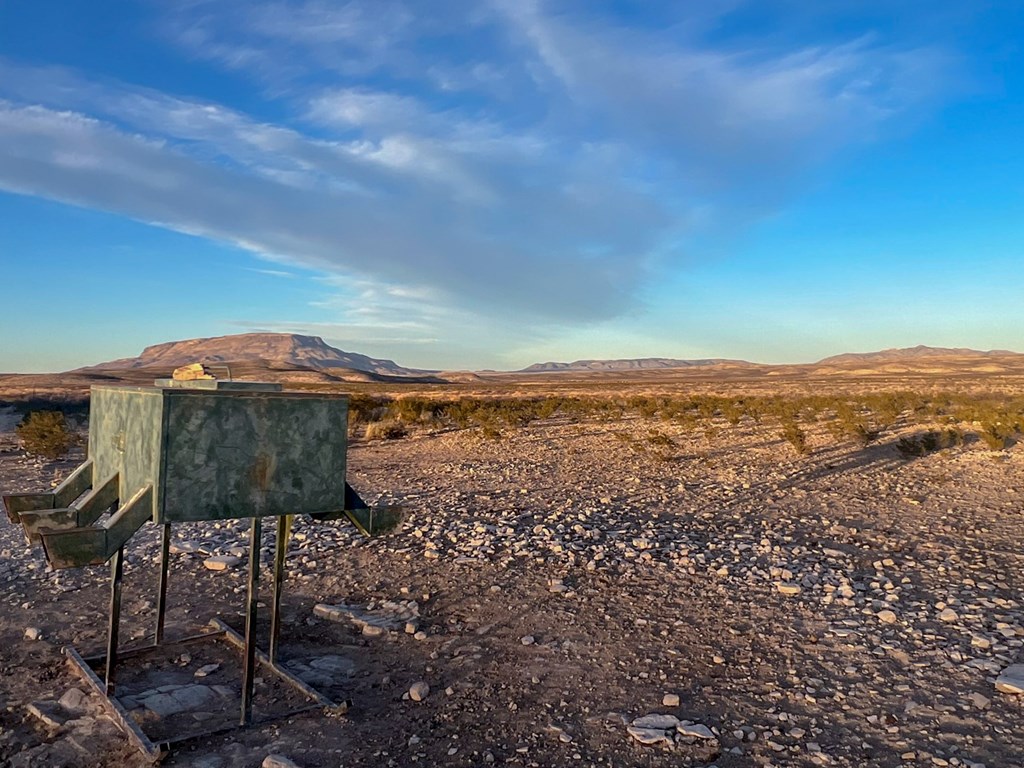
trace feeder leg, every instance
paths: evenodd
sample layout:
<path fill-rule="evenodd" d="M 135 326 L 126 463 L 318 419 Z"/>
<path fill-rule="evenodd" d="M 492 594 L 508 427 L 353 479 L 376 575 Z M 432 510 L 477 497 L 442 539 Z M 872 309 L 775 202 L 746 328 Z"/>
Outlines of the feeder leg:
<path fill-rule="evenodd" d="M 158 646 L 163 642 L 168 579 L 171 532 L 171 524 L 164 524 L 162 533 L 160 563 L 160 576 L 157 603 L 157 619 L 154 644 Z"/>
<path fill-rule="evenodd" d="M 286 533 L 287 529 L 286 516 L 279 516 L 278 521 L 275 554 L 270 643 L 269 648 L 269 657 L 271 665 L 276 665 L 279 644 L 281 624 L 280 620 L 281 600 L 283 588 L 285 558 L 287 546 L 287 540 Z"/>
<path fill-rule="evenodd" d="M 111 566 L 111 587 L 108 630 L 108 642 L 106 658 L 105 683 L 106 694 L 111 697 L 114 693 L 116 668 L 119 640 L 119 624 L 121 603 L 123 568 L 123 547 L 117 550 L 112 559 Z"/>
<path fill-rule="evenodd" d="M 256 653 L 256 627 L 258 596 L 259 566 L 261 538 L 261 518 L 253 517 L 251 524 L 251 534 L 249 560 L 248 603 L 246 616 L 242 698 L 241 725 L 251 724 L 252 702 L 254 685 Z"/>

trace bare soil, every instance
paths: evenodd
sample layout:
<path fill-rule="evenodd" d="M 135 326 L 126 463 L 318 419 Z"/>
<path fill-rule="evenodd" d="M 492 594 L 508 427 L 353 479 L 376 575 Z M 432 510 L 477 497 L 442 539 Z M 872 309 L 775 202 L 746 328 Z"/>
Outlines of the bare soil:
<path fill-rule="evenodd" d="M 297 520 L 289 557 L 283 659 L 294 664 L 336 655 L 352 661 L 351 673 L 323 681 L 323 692 L 350 703 L 345 713 L 316 711 L 183 746 L 166 757 L 167 766 L 258 766 L 270 752 L 285 755 L 301 767 L 382 765 L 785 766 L 1024 765 L 1024 697 L 995 691 L 997 671 L 1024 658 L 1021 489 L 1024 485 L 1024 447 L 993 453 L 976 442 L 909 460 L 895 449 L 895 435 L 864 448 L 812 433 L 810 455 L 799 456 L 768 426 L 719 424 L 712 435 L 638 417 L 611 422 L 542 421 L 489 440 L 471 429 L 351 446 L 349 480 L 369 502 L 401 502 L 408 514 L 400 532 L 367 540 L 346 524 Z M 98 696 L 89 694 L 87 712 L 50 727 L 28 711 L 31 702 L 59 700 L 71 688 L 87 689 L 61 654 L 62 645 L 98 653 L 106 638 L 107 568 L 55 572 L 5 519 L 0 543 L 0 765 L 141 766 L 147 762 L 103 715 Z M 245 600 L 245 564 L 219 573 L 203 568 L 204 553 L 173 556 L 168 638 L 199 632 L 216 615 L 239 627 Z M 127 547 L 122 637 L 125 645 L 144 645 L 154 620 L 157 532 L 150 524 Z M 399 628 L 377 636 L 313 614 L 318 603 L 364 606 L 411 599 L 419 605 L 418 636 Z M 69 472 L 80 457 L 49 463 L 25 455 L 7 433 L 0 448 L 0 490 L 45 490 Z M 712 728 L 717 742 L 641 744 L 627 733 L 627 723 L 649 713 L 665 713 Z M 246 543 L 247 523 L 176 526 L 175 538 L 219 555 Z M 198 653 L 183 666 L 172 657 L 143 669 L 125 661 L 123 693 L 173 678 L 201 661 Z M 417 703 L 405 695 L 417 680 L 429 683 L 430 695 Z M 269 572 L 264 571 L 263 619 L 267 616 Z M 42 631 L 40 641 L 23 637 L 28 627 Z M 233 714 L 238 701 L 225 699 L 221 711 Z M 663 706 L 665 694 L 678 694 L 679 705 Z M 218 659 L 227 684 L 231 660 Z M 173 722 L 147 725 L 164 735 Z"/>

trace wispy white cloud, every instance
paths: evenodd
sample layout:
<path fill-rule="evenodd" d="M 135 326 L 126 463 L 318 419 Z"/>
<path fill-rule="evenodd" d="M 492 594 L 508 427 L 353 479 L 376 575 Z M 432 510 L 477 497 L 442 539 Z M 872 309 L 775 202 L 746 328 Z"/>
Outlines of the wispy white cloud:
<path fill-rule="evenodd" d="M 273 277 L 287 279 L 292 279 L 296 277 L 295 273 L 286 272 L 281 270 L 277 270 L 257 268 L 246 268 L 246 270 Z"/>
<path fill-rule="evenodd" d="M 166 35 L 190 54 L 249 76 L 262 87 L 265 111 L 91 78 L 86 74 L 0 61 L 0 175 L 0 188 L 100 209 L 241 246 L 264 256 L 343 277 L 322 287 L 348 300 L 316 307 L 345 313 L 340 326 L 395 339 L 393 317 L 403 317 L 402 336 L 412 344 L 458 324 L 481 329 L 505 323 L 528 335 L 545 323 L 590 322 L 635 310 L 643 287 L 666 265 L 685 259 L 688 233 L 740 226 L 781 203 L 798 185 L 802 172 L 842 148 L 866 139 L 933 100 L 947 58 L 933 47 L 898 47 L 870 36 L 782 45 L 717 40 L 708 34 L 725 11 L 659 9 L 675 23 L 648 27 L 615 25 L 583 3 L 557 13 L 541 2 L 407 4 L 400 2 L 195 2 L 178 5 L 166 20 Z"/>

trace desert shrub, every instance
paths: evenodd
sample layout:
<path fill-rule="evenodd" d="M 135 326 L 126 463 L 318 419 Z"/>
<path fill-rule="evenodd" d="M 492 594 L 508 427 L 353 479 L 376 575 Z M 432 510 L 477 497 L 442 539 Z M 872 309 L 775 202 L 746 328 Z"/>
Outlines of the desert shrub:
<path fill-rule="evenodd" d="M 997 421 L 984 423 L 980 435 L 981 439 L 989 449 L 999 451 L 1004 450 L 1009 444 L 1011 439 L 1014 435 L 1015 431 L 1012 426 Z"/>
<path fill-rule="evenodd" d="M 16 428 L 16 432 L 25 450 L 30 453 L 50 459 L 56 459 L 64 457 L 77 440 L 67 423 L 64 414 L 58 411 L 36 411 L 28 414 Z"/>
<path fill-rule="evenodd" d="M 867 445 L 878 437 L 879 432 L 872 428 L 866 415 L 855 405 L 845 402 L 839 402 L 835 408 L 835 419 L 828 424 L 829 431 L 839 440 L 849 439 L 862 447 Z"/>
<path fill-rule="evenodd" d="M 884 393 L 869 397 L 867 403 L 872 412 L 879 427 L 884 429 L 895 425 L 901 414 L 908 409 L 913 409 L 921 399 L 906 393 Z"/>
<path fill-rule="evenodd" d="M 650 430 L 647 436 L 641 440 L 628 433 L 622 432 L 613 433 L 615 439 L 627 446 L 635 453 L 650 459 L 665 462 L 675 461 L 677 457 L 675 452 L 676 444 L 672 438 L 657 430 Z"/>
<path fill-rule="evenodd" d="M 921 457 L 936 451 L 963 445 L 964 439 L 963 433 L 959 428 L 952 427 L 940 430 L 929 430 L 920 434 L 899 439 L 896 444 L 897 450 L 906 458 L 914 458 Z"/>
<path fill-rule="evenodd" d="M 406 426 L 398 421 L 387 419 L 385 420 L 372 422 L 367 425 L 365 433 L 366 439 L 370 440 L 393 439 L 400 439 L 408 436 L 408 430 Z"/>
<path fill-rule="evenodd" d="M 809 448 L 804 430 L 802 429 L 794 418 L 783 418 L 781 421 L 781 437 L 791 445 L 798 454 L 803 455 L 809 453 Z"/>
<path fill-rule="evenodd" d="M 731 399 L 724 402 L 721 408 L 722 413 L 730 425 L 735 426 L 739 424 L 741 419 L 745 413 L 745 403 L 742 399 L 734 400 Z"/>
<path fill-rule="evenodd" d="M 648 443 L 654 446 L 666 448 L 675 448 L 675 441 L 669 436 L 657 430 L 650 430 L 646 439 Z"/>
<path fill-rule="evenodd" d="M 538 402 L 536 408 L 536 414 L 538 419 L 545 420 L 554 417 L 559 410 L 561 405 L 561 398 L 547 397 Z"/>
<path fill-rule="evenodd" d="M 635 396 L 628 399 L 626 404 L 629 408 L 637 410 L 641 418 L 648 419 L 654 418 L 658 413 L 660 409 L 660 404 L 657 398 L 643 396 Z"/>
<path fill-rule="evenodd" d="M 472 423 L 472 418 L 473 414 L 476 409 L 476 402 L 467 398 L 445 403 L 440 414 L 445 418 L 449 419 L 457 428 L 462 429 L 468 428 Z"/>
<path fill-rule="evenodd" d="M 350 429 L 357 425 L 382 419 L 387 411 L 390 402 L 385 398 L 359 394 L 349 395 L 348 418 Z"/>
<path fill-rule="evenodd" d="M 483 424 L 480 428 L 480 435 L 486 439 L 493 440 L 501 440 L 503 436 L 500 429 L 492 424 Z"/>

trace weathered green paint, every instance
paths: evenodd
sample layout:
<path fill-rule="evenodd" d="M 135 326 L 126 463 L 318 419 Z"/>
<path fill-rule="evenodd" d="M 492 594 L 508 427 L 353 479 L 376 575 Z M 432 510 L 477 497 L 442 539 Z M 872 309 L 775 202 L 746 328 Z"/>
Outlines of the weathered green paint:
<path fill-rule="evenodd" d="M 57 488 L 50 492 L 22 494 L 7 494 L 2 497 L 9 520 L 15 524 L 22 523 L 23 514 L 65 509 L 92 485 L 92 462 L 88 460 L 73 471 Z M 31 534 L 26 527 L 26 534 L 31 539 Z"/>
<path fill-rule="evenodd" d="M 64 530 L 79 527 L 78 509 L 73 508 L 64 508 L 21 512 L 19 516 L 28 544 L 40 543 L 40 533 L 44 530 Z"/>
<path fill-rule="evenodd" d="M 92 461 L 87 461 L 72 473 L 67 480 L 52 493 L 54 503 L 65 502 L 63 506 L 50 509 L 25 510 L 19 513 L 18 517 L 29 543 L 38 543 L 40 533 L 44 530 L 65 530 L 92 525 L 118 501 L 119 478 L 116 473 L 92 488 Z M 77 499 L 86 490 L 87 494 L 74 504 L 66 504 L 65 499 Z"/>
<path fill-rule="evenodd" d="M 20 512 L 49 509 L 54 509 L 54 494 L 50 492 L 39 493 L 7 494 L 2 497 L 9 520 L 16 525 L 20 522 L 19 518 Z"/>
<path fill-rule="evenodd" d="M 78 510 L 78 519 L 80 527 L 93 524 L 105 512 L 119 501 L 119 475 L 114 473 L 98 484 L 79 502 L 73 506 Z"/>
<path fill-rule="evenodd" d="M 22 522 L 30 541 L 42 540 L 48 560 L 57 569 L 105 562 L 148 520 L 164 523 L 305 514 L 321 519 L 349 518 L 365 535 L 378 535 L 396 528 L 402 519 L 401 507 L 369 508 L 345 481 L 347 440 L 347 396 L 281 392 L 279 385 L 232 387 L 145 387 L 93 386 L 90 413 L 89 459 L 52 493 L 7 495 L 3 499 L 13 520 Z M 95 524 L 110 507 L 116 507 L 102 525 Z"/>
<path fill-rule="evenodd" d="M 88 525 L 61 530 L 47 527 L 38 531 L 48 560 L 52 567 L 59 569 L 106 563 L 151 516 L 152 504 L 152 488 L 148 486 L 139 491 L 100 525 Z"/>
<path fill-rule="evenodd" d="M 129 498 L 146 485 L 153 486 L 153 522 L 163 523 L 319 512 L 343 509 L 347 442 L 347 396 L 284 392 L 251 387 L 220 389 L 99 386 L 92 388 L 89 451 L 96 477 L 120 476 L 119 498 Z"/>
<path fill-rule="evenodd" d="M 116 473 L 119 477 L 118 499 L 128 499 L 146 485 L 157 489 L 160 473 L 165 391 L 154 387 L 93 386 L 91 392 L 88 456 L 94 462 L 93 476 L 95 481 L 101 481 Z M 152 512 L 155 516 L 157 499 L 155 498 Z"/>
<path fill-rule="evenodd" d="M 91 460 L 87 460 L 77 468 L 53 491 L 55 508 L 65 508 L 69 506 L 93 485 L 93 465 Z"/>

